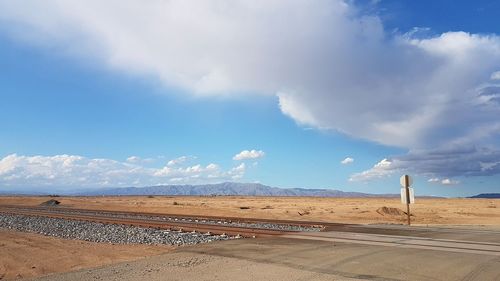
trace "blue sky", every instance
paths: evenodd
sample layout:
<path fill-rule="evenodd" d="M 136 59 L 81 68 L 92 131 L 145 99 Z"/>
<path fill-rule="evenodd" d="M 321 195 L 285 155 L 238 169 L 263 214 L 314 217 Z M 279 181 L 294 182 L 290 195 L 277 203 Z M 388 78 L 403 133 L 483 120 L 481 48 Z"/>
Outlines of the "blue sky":
<path fill-rule="evenodd" d="M 495 1 L 381 1 L 327 1 L 309 5 L 303 2 L 285 1 L 262 6 L 244 3 L 222 5 L 206 1 L 203 5 L 188 1 L 183 4 L 154 3 L 158 6 L 131 1 L 118 8 L 118 3 L 111 1 L 102 7 L 96 2 L 76 2 L 70 5 L 49 1 L 43 4 L 46 12 L 37 15 L 38 1 L 24 6 L 0 0 L 0 169 L 0 186 L 7 190 L 70 190 L 111 186 L 139 186 L 155 184 L 204 183 L 227 181 L 255 182 L 282 187 L 328 188 L 375 193 L 399 193 L 398 178 L 403 173 L 414 174 L 416 194 L 462 196 L 485 192 L 500 192 L 499 109 L 498 101 L 500 68 L 500 29 L 494 23 L 499 6 Z M 128 21 L 131 12 L 138 18 Z"/>

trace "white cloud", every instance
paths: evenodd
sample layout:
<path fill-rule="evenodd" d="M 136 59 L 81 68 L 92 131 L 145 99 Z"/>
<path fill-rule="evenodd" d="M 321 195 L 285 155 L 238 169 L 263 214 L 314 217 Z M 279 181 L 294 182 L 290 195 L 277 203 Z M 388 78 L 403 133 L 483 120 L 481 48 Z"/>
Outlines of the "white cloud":
<path fill-rule="evenodd" d="M 126 161 L 132 163 L 138 162 L 140 161 L 140 157 L 136 156 L 131 156 L 127 158 Z"/>
<path fill-rule="evenodd" d="M 246 170 L 246 166 L 245 163 L 242 163 L 236 167 L 233 168 L 229 173 L 232 179 L 238 179 L 242 178 Z"/>
<path fill-rule="evenodd" d="M 261 150 L 244 150 L 234 156 L 233 159 L 234 160 L 241 160 L 256 159 L 261 158 L 265 156 L 265 153 Z"/>
<path fill-rule="evenodd" d="M 293 94 L 285 93 L 280 91 L 277 95 L 279 99 L 279 106 L 282 113 L 290 117 L 295 120 L 298 124 L 305 125 L 312 125 L 316 127 L 321 127 L 320 122 L 318 122 L 316 118 L 312 112 L 303 107 L 303 105 L 295 99 Z M 328 127 L 324 127 L 323 129 L 328 129 Z"/>
<path fill-rule="evenodd" d="M 436 178 L 432 178 L 428 180 L 428 182 L 433 183 L 438 183 L 442 185 L 456 185 L 460 183 L 460 181 L 447 178 L 442 179 Z"/>
<path fill-rule="evenodd" d="M 219 169 L 219 166 L 217 164 L 211 163 L 205 167 L 207 168 L 205 169 L 210 170 L 214 170 L 214 171 Z"/>
<path fill-rule="evenodd" d="M 430 150 L 419 150 L 411 151 L 405 155 L 397 156 L 383 160 L 370 169 L 351 176 L 351 180 L 371 180 L 398 173 L 398 174 L 407 173 L 425 176 L 431 178 L 428 182 L 439 182 L 439 178 L 445 178 L 465 176 L 488 176 L 500 174 L 500 150 L 488 148 L 479 148 L 472 146 L 448 146 L 450 147 Z M 442 184 L 447 184 L 454 183 L 457 181 L 441 181 Z"/>
<path fill-rule="evenodd" d="M 496 36 L 483 36 L 457 32 L 425 39 L 397 38 L 386 46 L 376 40 L 367 52 L 376 52 L 377 47 L 386 49 L 391 55 L 380 49 L 379 58 L 389 58 L 386 62 L 379 61 L 374 57 L 368 57 L 365 62 L 357 62 L 345 68 L 346 74 L 342 81 L 331 80 L 332 86 L 323 92 L 321 90 L 280 96 L 286 103 L 296 105 L 292 107 L 282 106 L 282 110 L 302 123 L 319 127 L 335 129 L 356 136 L 386 144 L 412 148 L 438 146 L 458 138 L 465 138 L 480 125 L 488 129 L 497 127 L 499 122 L 496 117 L 500 112 L 499 104 L 489 105 L 480 102 L 478 89 L 489 80 L 490 71 L 500 65 L 500 39 Z M 363 63 L 368 65 L 361 70 Z M 385 65 L 384 69 L 379 69 L 381 65 Z M 480 68 L 478 62 L 484 63 Z"/>
<path fill-rule="evenodd" d="M 153 158 L 143 158 L 136 156 L 131 156 L 127 158 L 126 161 L 130 163 L 151 163 L 155 161 L 155 159 Z"/>
<path fill-rule="evenodd" d="M 193 156 L 181 156 L 179 157 L 168 161 L 167 165 L 169 166 L 173 166 L 184 163 L 189 160 L 192 160 L 197 158 Z"/>
<path fill-rule="evenodd" d="M 490 79 L 493 80 L 500 80 L 500 71 L 496 71 L 492 73 Z"/>
<path fill-rule="evenodd" d="M 446 178 L 447 179 L 443 179 L 441 182 L 441 184 L 446 185 L 455 185 L 460 183 L 459 181 Z"/>
<path fill-rule="evenodd" d="M 136 163 L 121 162 L 110 159 L 94 159 L 73 155 L 37 156 L 20 156 L 16 154 L 12 154 L 0 159 L 0 186 L 28 188 L 41 187 L 83 188 L 106 187 L 140 186 L 164 184 L 173 182 L 189 184 L 218 182 L 239 179 L 245 175 L 245 163 L 225 171 L 218 164 L 212 163 L 205 166 L 200 164 L 188 166 L 181 166 L 177 164 L 174 166 L 168 165 L 158 168 L 148 168 Z"/>
<path fill-rule="evenodd" d="M 350 157 L 348 157 L 346 158 L 340 162 L 340 163 L 344 165 L 353 163 L 354 161 L 354 159 Z"/>
<path fill-rule="evenodd" d="M 358 173 L 353 174 L 349 179 L 349 181 L 365 181 L 387 177 L 393 174 L 395 171 L 393 162 L 387 159 L 383 159 L 372 167 L 371 169 Z"/>

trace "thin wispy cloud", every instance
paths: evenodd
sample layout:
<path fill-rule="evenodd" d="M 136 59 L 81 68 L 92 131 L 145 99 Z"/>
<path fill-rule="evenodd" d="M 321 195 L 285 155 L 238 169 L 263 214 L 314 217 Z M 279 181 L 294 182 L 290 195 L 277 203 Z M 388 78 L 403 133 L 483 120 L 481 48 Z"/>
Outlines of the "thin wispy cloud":
<path fill-rule="evenodd" d="M 127 158 L 126 161 L 130 163 L 151 163 L 155 161 L 155 159 L 153 158 L 144 158 L 137 156 L 131 156 Z"/>
<path fill-rule="evenodd" d="M 456 180 L 454 180 L 446 178 L 447 179 L 442 179 L 441 182 L 441 184 L 446 185 L 455 185 L 460 184 L 460 181 Z"/>
<path fill-rule="evenodd" d="M 460 184 L 460 181 L 447 178 L 442 179 L 436 178 L 432 178 L 428 180 L 428 182 L 433 183 L 437 183 L 443 185 L 455 185 Z"/>
<path fill-rule="evenodd" d="M 344 165 L 351 164 L 354 162 L 354 159 L 350 157 L 347 157 L 340 162 L 340 163 Z"/>
<path fill-rule="evenodd" d="M 170 160 L 167 163 L 168 166 L 174 166 L 187 162 L 187 161 L 196 159 L 196 157 L 192 156 L 180 156 L 180 157 Z"/>
<path fill-rule="evenodd" d="M 233 159 L 238 161 L 241 160 L 248 160 L 261 158 L 265 156 L 265 153 L 261 150 L 244 150 L 234 156 Z"/>

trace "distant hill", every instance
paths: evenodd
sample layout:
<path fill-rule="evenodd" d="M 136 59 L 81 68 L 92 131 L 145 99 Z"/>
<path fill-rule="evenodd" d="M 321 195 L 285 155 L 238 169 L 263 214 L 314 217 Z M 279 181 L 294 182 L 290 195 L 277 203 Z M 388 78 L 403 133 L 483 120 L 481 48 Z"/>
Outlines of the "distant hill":
<path fill-rule="evenodd" d="M 272 187 L 257 183 L 246 183 L 224 182 L 226 183 L 197 185 L 168 185 L 141 187 L 113 188 L 106 188 L 97 190 L 81 192 L 77 195 L 91 196 L 90 195 L 98 196 L 111 195 L 203 195 L 230 195 L 253 196 L 304 196 L 327 197 L 337 197 L 341 198 L 354 197 L 399 197 L 399 194 L 371 194 L 355 192 L 345 192 L 337 190 L 325 189 L 288 188 L 282 188 Z"/>
<path fill-rule="evenodd" d="M 485 193 L 481 194 L 469 197 L 470 198 L 483 198 L 496 199 L 500 199 L 500 193 Z"/>

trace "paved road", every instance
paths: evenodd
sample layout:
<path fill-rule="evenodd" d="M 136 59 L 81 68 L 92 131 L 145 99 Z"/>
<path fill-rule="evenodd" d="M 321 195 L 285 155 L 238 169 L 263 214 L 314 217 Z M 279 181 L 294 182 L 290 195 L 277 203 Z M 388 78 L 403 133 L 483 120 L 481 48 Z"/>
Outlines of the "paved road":
<path fill-rule="evenodd" d="M 500 243 L 495 243 L 478 240 L 472 241 L 457 240 L 422 237 L 387 235 L 359 233 L 335 232 L 321 232 L 317 233 L 306 233 L 287 235 L 283 237 L 289 238 L 335 242 L 351 243 L 356 244 L 373 245 L 414 249 L 424 249 L 438 251 L 444 251 L 460 253 L 500 256 Z M 499 233 L 496 238 L 500 237 Z"/>
<path fill-rule="evenodd" d="M 88 270 L 62 275 L 56 275 L 43 280 L 147 280 L 259 280 L 342 280 L 351 278 L 365 280 L 500 280 L 500 257 L 496 252 L 500 247 L 500 236 L 498 232 L 475 230 L 437 229 L 426 229 L 426 236 L 411 236 L 412 232 L 422 233 L 423 229 L 414 230 L 401 227 L 394 227 L 399 235 L 380 234 L 379 230 L 392 227 L 377 226 L 378 230 L 373 233 L 330 232 L 310 234 L 306 237 L 293 236 L 278 238 L 245 239 L 181 248 L 175 252 L 133 263 L 115 265 L 93 270 Z M 187 265 L 179 267 L 174 264 L 179 263 Z"/>

